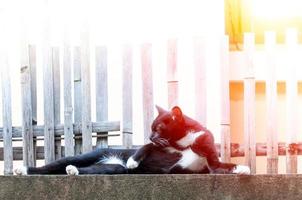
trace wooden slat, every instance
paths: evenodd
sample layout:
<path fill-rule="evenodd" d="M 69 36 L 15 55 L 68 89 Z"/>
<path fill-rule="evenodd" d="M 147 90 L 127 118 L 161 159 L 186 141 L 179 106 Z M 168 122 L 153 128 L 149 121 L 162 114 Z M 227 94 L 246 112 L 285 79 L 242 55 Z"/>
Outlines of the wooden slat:
<path fill-rule="evenodd" d="M 49 10 L 45 7 L 44 11 L 43 28 L 42 51 L 43 78 L 43 85 L 44 107 L 44 134 L 45 142 L 44 140 L 45 152 L 45 163 L 47 164 L 55 160 L 55 154 L 54 133 L 54 93 L 53 82 L 54 80 L 53 75 L 52 56 L 52 52 L 50 44 L 50 34 L 51 30 L 50 19 L 50 15 Z"/>
<path fill-rule="evenodd" d="M 298 47 L 297 42 L 298 36 L 296 30 L 291 29 L 286 32 L 287 56 L 287 65 L 288 65 L 286 85 L 286 125 L 287 143 L 288 147 L 286 159 L 286 173 L 297 173 L 297 152 L 293 149 L 289 148 L 297 142 L 298 124 L 299 124 L 297 110 L 298 104 L 298 87 L 296 73 L 297 63 L 296 65 L 297 59 L 301 56 L 297 54 Z"/>
<path fill-rule="evenodd" d="M 123 71 L 122 92 L 122 106 L 123 112 L 122 110 L 123 115 L 122 122 L 122 134 L 123 146 L 126 148 L 131 148 L 132 144 L 133 124 L 132 108 L 133 104 L 132 97 L 132 68 L 133 70 L 132 46 L 126 44 L 123 48 Z"/>
<path fill-rule="evenodd" d="M 230 135 L 230 105 L 229 84 L 229 40 L 228 36 L 224 36 L 221 40 L 221 64 L 220 62 L 221 70 L 220 69 L 221 77 L 221 160 L 224 162 L 230 162 L 230 152 L 231 154 L 230 148 L 230 144 L 231 140 Z"/>
<path fill-rule="evenodd" d="M 108 120 L 108 83 L 107 62 L 107 48 L 104 46 L 98 46 L 100 47 L 96 47 L 96 67 L 95 71 L 96 75 L 95 74 L 96 90 L 96 120 L 99 121 L 104 121 Z M 107 148 L 108 146 L 108 138 L 104 137 L 101 137 L 97 139 L 97 145 L 101 148 Z M 108 132 L 99 132 L 98 135 L 104 135 L 108 134 Z"/>
<path fill-rule="evenodd" d="M 274 52 L 275 47 L 276 43 L 276 36 L 275 32 L 265 32 L 265 48 L 267 56 L 267 64 L 268 68 L 267 73 L 266 89 L 267 121 L 267 174 L 278 174 L 278 142 L 277 137 L 278 139 L 277 132 L 277 89 L 276 70 L 276 66 Z"/>
<path fill-rule="evenodd" d="M 144 128 L 144 142 L 145 144 L 151 141 L 149 139 L 150 133 L 150 128 L 152 124 L 154 116 L 154 110 L 153 89 L 153 77 L 152 72 L 153 74 L 152 65 L 152 45 L 150 44 L 143 44 L 141 48 L 141 52 L 142 72 L 142 83 L 143 93 L 142 91 L 143 97 L 143 108 Z"/>
<path fill-rule="evenodd" d="M 64 53 L 63 64 L 64 86 L 64 131 L 65 153 L 65 157 L 74 155 L 74 150 L 73 129 L 73 116 L 72 97 L 72 90 L 71 77 L 72 69 L 71 71 L 72 66 L 71 61 L 71 49 L 69 40 L 68 36 L 65 36 L 64 41 Z"/>
<path fill-rule="evenodd" d="M 95 138 L 106 137 L 111 137 L 120 136 L 120 134 L 118 133 L 113 133 L 115 134 L 99 135 L 94 135 L 91 137 Z M 16 138 L 11 139 L 13 140 L 11 141 L 16 142 L 22 141 L 22 138 L 18 138 L 20 137 Z M 80 134 L 75 134 L 73 138 L 75 139 L 80 138 L 82 138 L 82 135 Z M 57 140 L 64 139 L 64 135 L 60 136 L 55 136 L 55 140 Z M 34 138 L 34 141 L 42 141 L 44 140 L 43 135 L 42 137 L 36 138 Z M 3 139 L 0 139 L 0 141 L 3 141 Z"/>
<path fill-rule="evenodd" d="M 206 126 L 207 120 L 206 121 L 207 110 L 207 106 L 206 75 L 206 50 L 207 46 L 206 42 L 206 38 L 202 38 L 198 37 L 200 38 L 195 38 L 193 42 L 194 54 L 195 80 L 195 119 L 200 122 L 203 126 Z"/>
<path fill-rule="evenodd" d="M 7 55 L 3 52 L 1 52 L 0 65 L 2 85 L 2 99 L 3 127 L 3 142 L 4 150 L 3 154 L 4 160 L 4 175 L 8 175 L 13 173 L 13 157 L 12 136 L 12 117 L 11 96 L 11 82 L 9 68 L 7 60 Z"/>
<path fill-rule="evenodd" d="M 245 164 L 250 166 L 252 175 L 256 173 L 256 158 L 255 135 L 256 137 L 255 128 L 255 86 L 254 67 L 253 63 L 254 43 L 254 33 L 244 33 L 244 50 L 246 58 L 246 67 L 245 72 L 246 72 L 244 80 L 244 130 L 245 152 Z"/>
<path fill-rule="evenodd" d="M 46 164 L 51 162 L 55 160 L 55 154 L 54 133 L 54 104 L 53 83 L 53 78 L 52 57 L 52 53 L 50 47 L 47 45 L 45 45 L 43 51 L 43 75 L 44 81 L 43 79 L 44 89 L 44 123 L 45 151 L 45 162 Z"/>
<path fill-rule="evenodd" d="M 53 86 L 54 92 L 53 90 L 54 98 L 54 125 L 59 124 L 60 124 L 61 119 L 60 108 L 60 54 L 59 47 L 52 47 L 52 56 L 53 76 Z M 61 151 L 60 153 L 61 147 L 61 142 L 60 140 L 56 140 L 55 143 L 55 149 L 56 147 L 55 154 L 55 159 L 57 159 L 61 158 Z"/>
<path fill-rule="evenodd" d="M 36 67 L 36 46 L 32 45 L 29 45 L 29 61 L 31 73 L 31 91 L 32 109 L 33 125 L 36 125 L 38 120 L 37 119 L 37 87 L 36 82 L 37 84 Z"/>
<path fill-rule="evenodd" d="M 35 166 L 34 155 L 33 137 L 32 120 L 32 101 L 31 86 L 32 88 L 31 81 L 31 72 L 30 65 L 29 48 L 27 34 L 26 26 L 23 24 L 23 34 L 21 38 L 20 55 L 21 62 L 20 63 L 21 78 L 21 82 L 22 116 L 22 127 L 23 149 L 23 164 L 26 166 Z"/>
<path fill-rule="evenodd" d="M 31 94 L 30 73 L 30 69 L 29 65 L 28 60 L 24 62 L 21 62 L 21 80 L 22 112 L 22 130 L 23 142 L 23 146 L 24 152 L 23 150 L 24 165 L 27 166 L 34 166 L 34 157 L 33 138 L 32 117 L 32 109 Z"/>
<path fill-rule="evenodd" d="M 171 108 L 176 105 L 178 105 L 178 88 L 177 69 L 177 40 L 175 39 L 169 39 L 167 43 L 167 74 L 168 94 L 168 104 L 169 108 Z"/>
<path fill-rule="evenodd" d="M 43 76 L 43 85 L 44 107 L 44 135 L 45 139 L 44 143 L 45 149 L 45 163 L 47 164 L 55 160 L 54 127 L 54 102 L 53 75 L 52 56 L 52 52 L 50 42 L 51 41 L 50 34 L 51 30 L 50 17 L 50 13 L 47 7 L 47 1 L 43 10 L 43 22 L 42 54 Z"/>
<path fill-rule="evenodd" d="M 244 157 L 245 153 L 245 144 L 231 143 L 231 157 L 236 157 L 234 158 L 240 157 Z M 267 156 L 267 147 L 266 143 L 257 143 L 256 146 L 256 156 Z M 14 160 L 22 160 L 22 147 L 13 147 L 13 154 Z M 281 156 L 286 156 L 287 146 L 285 142 L 283 142 L 278 144 L 278 155 Z M 37 159 L 44 159 L 44 147 L 42 146 L 38 146 L 37 149 Z M 296 149 L 297 147 L 297 155 L 302 155 L 302 143 L 298 143 Z M 110 145 L 107 147 L 111 148 L 116 149 L 123 149 L 124 147 L 120 145 Z M 220 155 L 221 154 L 220 149 L 221 151 L 221 147 L 220 144 L 215 144 L 216 149 L 218 154 Z M 3 148 L 0 148 L 0 160 L 3 160 Z M 141 145 L 133 145 L 131 148 L 136 149 L 141 147 Z M 65 149 L 64 145 L 63 147 L 62 145 L 62 155 L 64 155 Z"/>
<path fill-rule="evenodd" d="M 82 94 L 81 87 L 82 83 L 81 76 L 81 58 L 80 47 L 74 47 L 73 57 L 74 77 L 74 122 L 77 124 L 81 123 L 82 109 L 81 104 L 82 106 L 82 98 L 81 100 Z M 75 153 L 76 155 L 81 154 L 82 150 L 82 139 L 76 139 L 75 142 Z"/>
<path fill-rule="evenodd" d="M 30 71 L 31 77 L 31 92 L 32 110 L 32 125 L 37 125 L 37 86 L 36 82 L 37 84 L 36 65 L 36 47 L 32 45 L 29 45 L 29 62 L 31 73 Z M 34 164 L 36 167 L 36 156 L 35 158 L 36 152 L 36 147 L 37 145 L 35 139 L 35 135 L 33 144 L 34 150 Z"/>
<path fill-rule="evenodd" d="M 89 24 L 85 23 L 82 28 L 81 37 L 81 68 L 82 90 L 82 98 L 81 96 L 82 102 L 82 134 L 83 144 L 82 149 L 83 153 L 88 152 L 92 150 L 92 135 L 91 114 L 91 103 L 90 82 L 90 59 L 89 38 L 89 30 L 88 25 Z"/>
<path fill-rule="evenodd" d="M 120 131 L 120 122 L 118 121 L 105 121 L 103 122 L 92 122 L 92 131 L 95 132 L 105 132 L 116 131 Z M 43 125 L 39 125 L 37 126 L 33 126 L 33 135 L 36 136 L 44 136 L 44 129 L 45 129 Z M 59 136 L 64 135 L 64 125 L 60 124 L 60 125 L 55 126 L 54 131 L 56 136 Z M 12 130 L 13 134 L 13 138 L 20 137 L 22 137 L 22 128 L 20 127 L 13 127 Z M 82 127 L 80 123 L 78 124 L 73 124 L 74 134 L 81 134 L 82 132 Z M 0 139 L 3 138 L 3 129 L 4 128 L 0 127 Z"/>

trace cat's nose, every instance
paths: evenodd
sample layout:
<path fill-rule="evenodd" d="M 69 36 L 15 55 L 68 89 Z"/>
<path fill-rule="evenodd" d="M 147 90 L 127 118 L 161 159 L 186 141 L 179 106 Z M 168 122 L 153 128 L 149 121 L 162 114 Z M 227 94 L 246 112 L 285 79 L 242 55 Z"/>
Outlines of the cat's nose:
<path fill-rule="evenodd" d="M 153 132 L 150 137 L 150 139 L 153 143 L 154 142 L 159 138 L 159 134 L 157 132 Z"/>

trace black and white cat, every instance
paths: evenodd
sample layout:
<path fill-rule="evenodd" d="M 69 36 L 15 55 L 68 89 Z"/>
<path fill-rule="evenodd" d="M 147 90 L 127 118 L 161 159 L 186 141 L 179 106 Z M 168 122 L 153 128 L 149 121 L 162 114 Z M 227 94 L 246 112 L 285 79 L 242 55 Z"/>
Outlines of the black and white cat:
<path fill-rule="evenodd" d="M 167 153 L 179 153 L 182 157 L 169 169 L 169 173 L 182 173 L 185 171 L 191 173 L 199 173 L 203 172 L 218 173 L 223 173 L 250 174 L 250 170 L 248 166 L 237 165 L 232 163 L 223 163 L 219 161 L 218 155 L 216 150 L 212 133 L 196 121 L 183 114 L 181 109 L 177 106 L 173 107 L 171 111 L 167 111 L 157 106 L 158 114 L 157 118 L 153 122 L 152 127 L 152 133 L 150 139 L 153 142 L 148 146 L 143 147 L 127 160 L 127 168 L 134 169 L 140 165 L 140 162 L 144 162 L 144 158 L 148 158 L 148 153 L 152 152 L 152 148 L 162 147 Z"/>
<path fill-rule="evenodd" d="M 87 174 L 152 174 L 175 173 L 227 173 L 250 174 L 249 167 L 228 163 L 221 163 L 218 159 L 212 134 L 196 121 L 184 115 L 179 107 L 174 107 L 171 111 L 167 111 L 157 106 L 158 114 L 152 125 L 152 133 L 150 139 L 152 143 L 146 144 L 138 150 L 132 149 L 95 149 L 94 151 L 80 155 L 60 159 L 41 167 L 21 167 L 14 170 L 15 174 L 19 175 L 36 174 L 66 174 L 70 175 Z"/>

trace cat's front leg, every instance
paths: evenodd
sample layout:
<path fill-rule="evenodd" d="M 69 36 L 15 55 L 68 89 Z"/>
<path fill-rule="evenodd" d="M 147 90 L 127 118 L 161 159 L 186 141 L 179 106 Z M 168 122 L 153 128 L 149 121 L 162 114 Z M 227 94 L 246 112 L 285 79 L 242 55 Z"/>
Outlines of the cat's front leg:
<path fill-rule="evenodd" d="M 28 172 L 28 168 L 26 166 L 22 166 L 14 169 L 14 174 L 19 175 L 27 175 L 28 174 L 27 170 Z"/>
<path fill-rule="evenodd" d="M 135 154 L 128 158 L 126 165 L 127 168 L 130 169 L 134 169 L 138 167 L 140 162 L 149 154 L 151 150 L 157 147 L 152 143 L 150 143 L 143 146 L 135 152 Z"/>
<path fill-rule="evenodd" d="M 134 169 L 138 167 L 139 165 L 139 161 L 135 161 L 132 155 L 127 161 L 126 166 L 128 169 Z"/>
<path fill-rule="evenodd" d="M 67 175 L 79 175 L 79 171 L 76 166 L 72 165 L 68 165 L 66 168 L 66 171 Z"/>

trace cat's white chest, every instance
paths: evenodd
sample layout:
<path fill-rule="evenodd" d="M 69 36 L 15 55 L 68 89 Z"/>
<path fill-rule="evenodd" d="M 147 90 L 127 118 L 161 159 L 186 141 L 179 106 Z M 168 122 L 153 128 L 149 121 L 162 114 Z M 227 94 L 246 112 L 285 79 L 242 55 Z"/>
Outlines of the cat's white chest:
<path fill-rule="evenodd" d="M 204 169 L 207 165 L 207 159 L 204 157 L 200 156 L 192 151 L 191 148 L 189 148 L 181 152 L 182 156 L 182 158 L 176 163 L 179 165 L 184 168 L 189 169 L 193 171 L 199 171 Z"/>
<path fill-rule="evenodd" d="M 196 139 L 197 138 L 205 133 L 204 131 L 200 131 L 200 132 L 193 133 L 189 132 L 190 133 L 186 134 L 187 135 L 176 142 L 179 146 L 183 147 L 187 147 L 193 144 Z"/>
<path fill-rule="evenodd" d="M 208 165 L 207 160 L 205 157 L 200 156 L 192 151 L 191 148 L 185 149 L 187 150 L 180 151 L 172 147 L 167 147 L 165 150 L 170 153 L 179 153 L 182 155 L 181 159 L 175 164 L 181 166 L 182 168 L 189 169 L 193 171 L 200 171 L 204 169 Z"/>
<path fill-rule="evenodd" d="M 181 154 L 182 155 L 181 159 L 175 164 L 180 166 L 183 168 L 189 169 L 193 171 L 199 171 L 204 169 L 208 165 L 206 157 L 200 156 L 192 151 L 190 147 L 182 151 L 180 151 L 172 147 L 168 147 L 167 146 L 166 151 L 170 153 L 174 153 L 176 152 Z M 199 131 L 201 132 L 193 133 L 189 133 L 184 137 L 176 142 L 179 146 L 184 147 L 188 147 L 193 144 L 197 137 L 201 136 L 206 132 L 202 131 Z"/>

